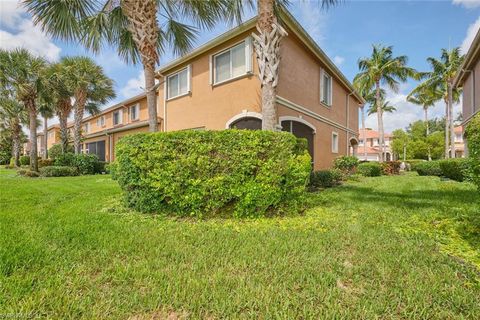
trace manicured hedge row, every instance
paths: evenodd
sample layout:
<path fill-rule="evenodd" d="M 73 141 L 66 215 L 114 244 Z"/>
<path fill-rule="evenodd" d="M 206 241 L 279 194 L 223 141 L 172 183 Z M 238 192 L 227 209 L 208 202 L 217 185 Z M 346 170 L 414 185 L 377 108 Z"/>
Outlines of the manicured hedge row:
<path fill-rule="evenodd" d="M 362 175 L 368 177 L 374 177 L 381 176 L 383 171 L 382 165 L 380 163 L 376 162 L 363 162 L 358 165 L 357 172 Z"/>
<path fill-rule="evenodd" d="M 312 172 L 310 179 L 310 186 L 314 188 L 328 188 L 336 186 L 340 184 L 344 177 L 342 171 L 338 169 L 332 169 L 328 170 L 321 170 Z"/>
<path fill-rule="evenodd" d="M 424 161 L 420 162 L 417 162 L 411 165 L 411 170 L 413 171 L 417 171 L 417 173 L 421 176 L 440 176 L 442 175 L 442 171 L 440 167 L 440 165 L 438 161 Z"/>
<path fill-rule="evenodd" d="M 76 154 L 68 152 L 67 153 L 59 155 L 55 158 L 54 163 L 55 166 L 59 166 L 76 167 L 78 170 L 81 175 L 101 173 L 104 169 L 105 163 L 99 161 L 97 156 L 93 154 Z"/>
<path fill-rule="evenodd" d="M 79 174 L 78 168 L 74 167 L 64 166 L 46 166 L 48 167 L 43 167 L 39 169 L 40 175 L 46 177 L 55 177 L 74 176 L 78 176 Z"/>
<path fill-rule="evenodd" d="M 422 176 L 443 176 L 453 180 L 459 181 L 463 181 L 467 179 L 467 173 L 469 169 L 469 163 L 468 159 L 460 158 L 455 159 L 450 159 L 431 161 L 425 161 L 416 163 L 412 166 L 412 170 L 417 171 L 418 174 Z"/>
<path fill-rule="evenodd" d="M 140 211 L 165 213 L 181 216 L 200 216 L 227 213 L 237 217 L 257 217 L 272 213 L 282 213 L 287 211 L 298 210 L 303 203 L 311 168 L 310 157 L 304 148 L 305 143 L 300 147 L 297 139 L 289 133 L 260 131 L 235 130 L 223 131 L 186 131 L 133 135 L 122 138 L 116 148 L 115 176 L 124 192 L 127 205 Z"/>

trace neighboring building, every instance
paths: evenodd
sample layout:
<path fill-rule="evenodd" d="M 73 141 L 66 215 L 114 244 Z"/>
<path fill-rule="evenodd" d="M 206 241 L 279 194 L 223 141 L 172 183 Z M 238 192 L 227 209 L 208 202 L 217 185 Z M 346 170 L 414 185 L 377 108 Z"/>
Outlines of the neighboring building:
<path fill-rule="evenodd" d="M 465 155 L 465 147 L 463 135 L 463 127 L 461 126 L 456 126 L 454 129 L 454 134 L 455 134 L 454 138 L 455 150 L 455 157 L 458 158 L 463 158 Z"/>
<path fill-rule="evenodd" d="M 378 131 L 373 130 L 369 128 L 364 129 L 366 130 L 360 129 L 359 143 L 358 146 L 357 156 L 360 160 L 371 161 L 380 161 L 382 151 L 379 143 L 380 139 L 380 135 Z M 384 133 L 385 145 L 385 160 L 389 161 L 393 160 L 393 154 L 391 148 L 392 135 L 388 133 Z"/>
<path fill-rule="evenodd" d="M 463 118 L 464 120 L 462 124 L 463 128 L 467 125 L 474 115 L 480 111 L 480 29 L 476 35 L 466 55 L 463 63 L 458 71 L 454 82 L 454 86 L 463 88 L 462 111 Z M 465 155 L 469 154 L 467 148 L 465 148 Z"/>
<path fill-rule="evenodd" d="M 220 130 L 228 128 L 261 129 L 261 89 L 251 35 L 255 30 L 256 18 L 253 18 L 159 69 L 156 76 L 159 81 L 157 105 L 159 129 L 163 131 L 194 129 Z M 307 139 L 309 151 L 312 156 L 315 169 L 329 167 L 337 156 L 356 153 L 358 142 L 358 107 L 365 102 L 355 91 L 352 85 L 290 14 L 283 12 L 282 17 L 288 36 L 283 39 L 280 51 L 281 58 L 276 103 L 279 129 Z M 101 160 L 111 161 L 115 159 L 114 150 L 117 140 L 128 134 L 148 131 L 148 115 L 145 93 L 122 102 L 84 120 L 84 151 L 97 154 Z"/>

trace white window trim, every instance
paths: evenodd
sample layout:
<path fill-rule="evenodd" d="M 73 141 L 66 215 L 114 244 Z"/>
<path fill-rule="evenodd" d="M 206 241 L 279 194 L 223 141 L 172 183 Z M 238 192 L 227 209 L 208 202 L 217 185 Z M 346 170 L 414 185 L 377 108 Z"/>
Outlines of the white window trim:
<path fill-rule="evenodd" d="M 105 116 L 101 116 L 97 118 L 97 122 L 96 123 L 97 127 L 105 127 Z"/>
<path fill-rule="evenodd" d="M 181 97 L 186 96 L 191 94 L 191 64 L 188 65 L 188 66 L 177 71 L 166 76 L 165 87 L 165 93 L 166 101 L 168 101 Z M 187 70 L 187 92 L 182 94 L 179 94 L 175 96 L 171 97 L 169 97 L 168 92 L 168 87 L 169 79 L 174 76 L 186 70 Z"/>
<path fill-rule="evenodd" d="M 137 104 L 136 104 L 129 106 L 129 117 L 130 121 L 136 121 L 140 119 L 140 106 L 138 102 Z M 136 110 L 136 117 L 134 118 L 132 118 L 132 111 L 131 113 L 132 108 L 135 108 Z"/>
<path fill-rule="evenodd" d="M 86 122 L 83 127 L 86 134 L 88 134 L 90 131 L 90 123 L 88 122 Z"/>
<path fill-rule="evenodd" d="M 331 145 L 332 153 L 338 153 L 339 137 L 338 132 L 336 132 L 332 131 L 332 136 Z M 334 135 L 336 137 L 336 141 L 335 139 L 336 144 L 334 146 Z"/>
<path fill-rule="evenodd" d="M 112 122 L 114 126 L 120 125 L 123 124 L 123 111 L 122 109 L 118 109 L 118 110 L 113 111 L 112 116 Z M 117 113 L 119 113 L 119 122 L 115 124 L 115 113 L 119 112 Z"/>
<path fill-rule="evenodd" d="M 320 103 L 325 106 L 330 108 L 332 106 L 333 102 L 333 77 L 322 68 L 320 68 Z M 323 85 L 324 77 L 325 75 L 329 77 L 330 79 L 329 91 L 330 93 L 330 101 L 325 102 L 324 99 Z"/>
<path fill-rule="evenodd" d="M 227 48 L 210 55 L 209 59 L 210 71 L 209 76 L 210 74 L 210 83 L 212 86 L 216 86 L 248 76 L 252 75 L 253 73 L 252 60 L 253 62 L 253 48 L 252 39 L 250 36 L 240 41 Z M 215 62 L 215 57 L 220 55 L 243 43 L 245 43 L 245 73 L 219 82 L 216 81 L 215 72 L 216 65 Z M 230 58 L 230 68 L 233 61 Z"/>

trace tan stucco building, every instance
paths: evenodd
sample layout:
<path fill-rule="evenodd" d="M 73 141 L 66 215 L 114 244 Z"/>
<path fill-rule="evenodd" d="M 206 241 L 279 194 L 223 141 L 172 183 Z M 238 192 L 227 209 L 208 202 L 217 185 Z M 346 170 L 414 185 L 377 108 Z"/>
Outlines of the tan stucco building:
<path fill-rule="evenodd" d="M 262 120 L 260 95 L 261 89 L 251 35 L 255 30 L 256 19 L 253 18 L 183 56 L 162 67 L 157 71 L 158 87 L 157 112 L 160 131 L 168 131 L 194 129 L 219 130 L 233 128 L 260 129 Z M 358 110 L 363 101 L 348 80 L 290 14 L 286 13 L 281 17 L 288 35 L 282 40 L 276 105 L 278 117 L 278 128 L 308 139 L 309 150 L 313 157 L 315 169 L 330 167 L 333 160 L 338 156 L 355 153 L 358 142 Z M 96 153 L 102 160 L 113 161 L 115 144 L 122 136 L 137 132 L 148 131 L 148 115 L 145 95 L 143 94 L 122 102 L 84 120 L 84 151 Z"/>

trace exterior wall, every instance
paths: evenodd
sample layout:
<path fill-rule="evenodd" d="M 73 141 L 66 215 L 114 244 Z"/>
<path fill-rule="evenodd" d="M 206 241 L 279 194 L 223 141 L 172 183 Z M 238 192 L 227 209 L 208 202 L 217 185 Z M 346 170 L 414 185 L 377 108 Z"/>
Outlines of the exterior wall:
<path fill-rule="evenodd" d="M 220 130 L 225 128 L 229 119 L 245 110 L 250 111 L 260 112 L 260 83 L 258 79 L 256 62 L 253 56 L 253 49 L 251 53 L 254 73 L 219 84 L 210 84 L 210 73 L 214 71 L 210 69 L 210 57 L 244 40 L 251 34 L 252 29 L 219 46 L 172 70 L 165 72 L 165 80 L 168 75 L 183 69 L 190 64 L 191 68 L 191 94 L 182 96 L 165 101 L 164 84 L 159 91 L 159 99 L 161 99 L 159 114 L 166 118 L 166 130 L 171 131 L 196 128 L 200 128 Z M 163 111 L 166 102 L 166 117 Z"/>
<path fill-rule="evenodd" d="M 466 122 L 476 113 L 480 111 L 480 59 L 472 69 L 472 72 L 469 72 L 463 84 L 463 89 L 462 110 L 463 116 Z"/>

